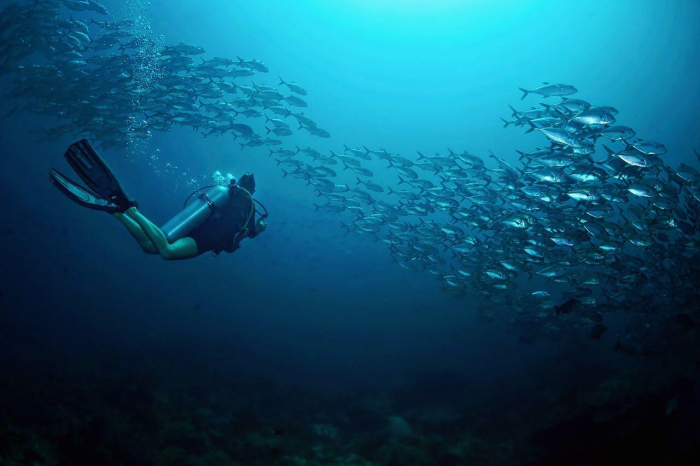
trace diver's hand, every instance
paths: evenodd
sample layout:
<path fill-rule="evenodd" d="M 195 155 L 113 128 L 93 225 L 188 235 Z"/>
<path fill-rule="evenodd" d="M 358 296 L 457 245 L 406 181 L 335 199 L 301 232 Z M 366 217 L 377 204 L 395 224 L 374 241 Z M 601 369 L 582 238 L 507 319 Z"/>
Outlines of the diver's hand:
<path fill-rule="evenodd" d="M 261 219 L 256 222 L 256 229 L 257 233 L 261 233 L 263 231 L 267 228 L 267 223 L 263 220 Z"/>

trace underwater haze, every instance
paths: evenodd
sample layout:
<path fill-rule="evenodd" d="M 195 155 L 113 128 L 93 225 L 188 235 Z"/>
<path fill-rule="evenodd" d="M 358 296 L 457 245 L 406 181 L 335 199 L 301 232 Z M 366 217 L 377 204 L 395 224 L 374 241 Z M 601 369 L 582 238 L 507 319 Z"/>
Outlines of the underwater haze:
<path fill-rule="evenodd" d="M 284 1 L 0 0 L 0 141 L 0 196 L 3 206 L 0 299 L 0 465 L 99 465 L 380 466 L 697 464 L 700 457 L 700 264 L 700 140 L 700 28 L 700 1 L 658 1 L 314 0 Z M 270 212 L 265 232 L 243 241 L 238 251 L 172 262 L 145 253 L 115 218 L 73 204 L 48 181 L 51 167 L 70 173 L 63 152 L 83 137 L 92 143 L 145 215 L 158 226 L 166 223 L 194 190 L 252 171 L 258 184 L 253 196 Z"/>

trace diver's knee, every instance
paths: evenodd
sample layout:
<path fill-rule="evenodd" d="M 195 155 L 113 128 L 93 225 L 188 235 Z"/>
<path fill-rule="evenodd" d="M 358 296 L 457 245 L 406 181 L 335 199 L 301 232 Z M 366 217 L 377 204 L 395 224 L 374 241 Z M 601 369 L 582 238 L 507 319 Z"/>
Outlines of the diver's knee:
<path fill-rule="evenodd" d="M 163 260 L 170 261 L 175 259 L 175 257 L 171 248 L 163 248 L 158 251 L 158 252 Z"/>

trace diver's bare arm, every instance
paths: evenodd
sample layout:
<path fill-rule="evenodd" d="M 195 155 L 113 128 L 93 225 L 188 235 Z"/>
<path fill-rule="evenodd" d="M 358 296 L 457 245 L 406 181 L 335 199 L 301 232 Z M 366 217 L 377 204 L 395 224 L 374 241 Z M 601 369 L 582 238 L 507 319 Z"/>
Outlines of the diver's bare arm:
<path fill-rule="evenodd" d="M 263 218 L 259 218 L 253 225 L 253 228 L 250 229 L 249 234 L 249 238 L 253 238 L 257 236 L 264 231 L 267 227 L 267 225 Z"/>
<path fill-rule="evenodd" d="M 149 254 L 158 254 L 158 250 L 156 248 L 138 224 L 132 219 L 129 216 L 122 213 L 115 213 L 114 217 L 122 223 L 126 227 L 129 232 L 137 241 L 143 250 L 145 252 Z"/>
<path fill-rule="evenodd" d="M 133 206 L 125 212 L 141 229 L 164 260 L 180 260 L 192 258 L 198 255 L 198 250 L 195 241 L 191 238 L 184 238 L 179 240 L 172 244 L 170 244 L 165 236 L 160 229 L 144 216 Z"/>

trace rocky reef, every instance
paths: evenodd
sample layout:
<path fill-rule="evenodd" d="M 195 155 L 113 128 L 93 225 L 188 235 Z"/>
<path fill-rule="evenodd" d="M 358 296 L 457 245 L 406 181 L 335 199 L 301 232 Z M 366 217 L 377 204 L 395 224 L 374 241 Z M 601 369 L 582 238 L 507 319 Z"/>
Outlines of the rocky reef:
<path fill-rule="evenodd" d="M 452 466 L 626 464 L 625 458 L 661 458 L 673 465 L 694 464 L 686 458 L 700 457 L 700 432 L 697 428 L 699 389 L 696 374 L 684 374 L 659 366 L 591 376 L 596 368 L 577 368 L 582 377 L 556 385 L 545 377 L 533 378 L 539 386 L 508 379 L 499 390 L 446 375 L 428 393 L 421 378 L 392 389 L 330 394 L 284 385 L 260 377 L 226 374 L 209 369 L 183 371 L 162 361 L 149 364 L 123 361 L 107 363 L 103 360 L 78 365 L 70 364 L 20 370 L 17 366 L 0 375 L 0 466 L 64 466 L 127 466 Z"/>

